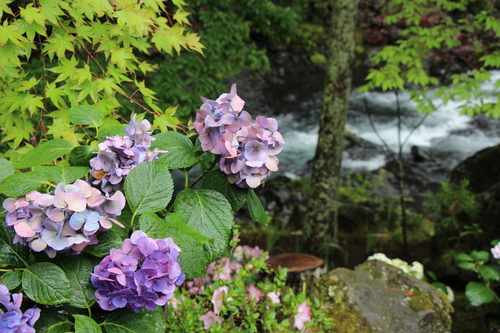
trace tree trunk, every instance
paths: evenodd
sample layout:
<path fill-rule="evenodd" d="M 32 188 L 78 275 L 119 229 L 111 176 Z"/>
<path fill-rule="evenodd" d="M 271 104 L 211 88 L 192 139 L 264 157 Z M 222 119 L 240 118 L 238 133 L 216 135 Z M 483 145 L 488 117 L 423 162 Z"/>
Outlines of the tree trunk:
<path fill-rule="evenodd" d="M 320 128 L 311 181 L 311 190 L 308 200 L 308 211 L 306 218 L 304 231 L 308 245 L 315 247 L 322 246 L 327 254 L 331 244 L 338 244 L 338 237 L 337 206 L 339 181 L 341 174 L 341 159 L 343 148 L 344 130 L 348 105 L 348 99 L 351 91 L 352 65 L 354 58 L 355 36 L 355 27 L 357 16 L 358 0 L 332 0 L 333 8 L 330 53 L 330 61 L 327 81 L 323 97 L 323 106 L 320 118 Z"/>

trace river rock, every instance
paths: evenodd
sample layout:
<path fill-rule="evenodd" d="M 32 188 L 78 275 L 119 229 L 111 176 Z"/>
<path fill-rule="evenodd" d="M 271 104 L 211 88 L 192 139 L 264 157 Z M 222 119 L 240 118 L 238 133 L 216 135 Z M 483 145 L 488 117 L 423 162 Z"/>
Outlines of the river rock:
<path fill-rule="evenodd" d="M 344 333 L 357 332 L 398 333 L 402 332 L 425 333 L 451 332 L 451 313 L 453 309 L 445 294 L 430 284 L 407 274 L 398 268 L 377 260 L 369 260 L 352 270 L 341 268 L 334 269 L 318 281 L 318 292 L 321 299 L 330 304 L 332 309 L 331 314 L 337 324 L 334 331 Z M 347 321 L 350 325 L 343 325 Z"/>
<path fill-rule="evenodd" d="M 459 163 L 453 170 L 451 174 L 450 181 L 458 184 L 463 179 L 469 179 L 469 185 L 468 189 L 474 193 L 480 193 L 485 191 L 492 186 L 500 182 L 500 174 L 498 170 L 500 163 L 500 145 L 486 148 L 478 152 L 472 156 Z"/>

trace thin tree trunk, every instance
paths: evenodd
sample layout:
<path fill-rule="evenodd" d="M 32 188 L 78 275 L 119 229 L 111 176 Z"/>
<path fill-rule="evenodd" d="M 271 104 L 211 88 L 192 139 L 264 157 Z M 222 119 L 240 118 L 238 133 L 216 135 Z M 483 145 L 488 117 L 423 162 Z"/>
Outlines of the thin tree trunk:
<path fill-rule="evenodd" d="M 354 58 L 355 36 L 355 27 L 358 4 L 358 0 L 332 0 L 333 9 L 330 54 L 330 61 L 327 81 L 323 97 L 323 107 L 320 119 L 320 128 L 311 181 L 311 190 L 308 200 L 308 211 L 306 218 L 304 231 L 306 238 L 306 242 L 310 245 L 319 245 L 319 241 L 328 248 L 327 242 L 338 244 L 337 206 L 339 181 L 341 174 L 341 158 L 343 150 L 344 131 L 349 97 L 351 90 L 352 66 Z"/>

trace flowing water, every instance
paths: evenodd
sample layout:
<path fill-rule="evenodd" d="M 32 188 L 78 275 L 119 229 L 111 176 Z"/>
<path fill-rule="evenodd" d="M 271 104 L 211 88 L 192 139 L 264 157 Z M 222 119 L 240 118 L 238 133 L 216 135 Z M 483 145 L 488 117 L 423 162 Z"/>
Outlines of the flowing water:
<path fill-rule="evenodd" d="M 414 103 L 409 100 L 409 93 L 403 92 L 398 95 L 402 117 L 400 133 L 401 141 L 406 141 L 403 152 L 408 155 L 412 146 L 420 146 L 449 170 L 460 161 L 482 149 L 500 143 L 500 121 L 484 117 L 470 117 L 460 114 L 458 107 L 461 103 L 453 102 L 444 105 L 440 99 L 433 97 L 433 103 L 439 108 L 431 115 L 427 116 L 423 122 L 410 134 L 413 128 L 420 122 L 422 117 L 415 109 Z M 321 100 L 324 81 L 324 73 L 315 73 L 307 75 L 292 75 L 284 79 L 285 84 L 265 86 L 262 101 L 266 114 L 278 118 L 280 130 L 286 140 L 286 145 L 280 155 L 280 173 L 292 178 L 302 175 L 306 163 L 314 157 L 318 135 L 318 122 L 321 109 Z M 378 145 L 382 143 L 370 124 L 369 113 L 380 137 L 394 152 L 398 148 L 398 133 L 396 103 L 395 93 L 385 93 L 371 92 L 362 95 L 355 91 L 350 95 L 350 100 L 346 127 L 350 132 L 363 139 Z M 344 152 L 342 166 L 345 171 L 356 170 L 375 170 L 386 164 L 386 155 L 380 150 L 374 154 L 352 156 L 349 152 Z M 491 81 L 483 84 L 482 90 L 494 94 L 500 92 L 493 83 L 500 79 L 500 71 L 493 71 Z"/>

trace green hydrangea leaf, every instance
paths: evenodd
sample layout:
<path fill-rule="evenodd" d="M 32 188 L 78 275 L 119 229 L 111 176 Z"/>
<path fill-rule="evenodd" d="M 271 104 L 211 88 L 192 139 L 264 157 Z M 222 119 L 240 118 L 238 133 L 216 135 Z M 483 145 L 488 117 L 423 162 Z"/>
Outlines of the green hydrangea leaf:
<path fill-rule="evenodd" d="M 216 191 L 203 189 L 199 190 L 185 189 L 177 195 L 174 206 L 174 212 L 178 214 L 186 223 L 190 227 L 196 230 L 203 236 L 213 239 L 213 243 L 205 243 L 203 245 L 207 254 L 207 258 L 209 262 L 213 261 L 221 255 L 227 246 L 233 221 L 233 215 L 231 206 L 226 198 L 220 193 Z"/>
<path fill-rule="evenodd" d="M 155 239 L 163 239 L 167 237 L 166 234 L 167 227 L 165 221 L 159 217 L 155 213 L 149 212 L 142 214 L 139 220 L 139 225 L 140 229 L 148 235 L 148 237 Z"/>
<path fill-rule="evenodd" d="M 159 159 L 166 162 L 167 167 L 173 169 L 190 167 L 197 163 L 199 158 L 195 153 L 195 149 L 193 143 L 185 136 L 179 133 L 172 131 L 156 134 L 154 137 L 156 140 L 152 142 L 151 149 L 157 148 L 161 150 L 167 150 L 167 153 L 158 154 Z"/>
<path fill-rule="evenodd" d="M 71 144 L 67 141 L 62 139 L 55 139 L 43 143 L 28 152 L 23 156 L 21 158 L 19 162 L 15 164 L 15 169 L 20 169 L 29 168 L 38 165 L 40 165 L 51 162 L 56 159 L 64 155 L 69 153 L 73 148 Z"/>
<path fill-rule="evenodd" d="M 9 161 L 3 158 L 0 158 L 0 180 L 1 180 L 13 174 L 14 174 L 15 169 L 13 164 Z"/>
<path fill-rule="evenodd" d="M 29 248 L 18 243 L 13 245 L 14 231 L 6 229 L 4 223 L 0 223 L 0 267 L 12 266 L 15 267 L 26 267 L 29 256 Z"/>
<path fill-rule="evenodd" d="M 134 333 L 157 332 L 164 332 L 166 328 L 163 309 L 162 307 L 158 307 L 153 311 L 142 309 L 139 313 L 135 313 L 127 309 L 121 310 L 116 310 L 111 313 L 101 325 L 105 329 L 107 333 Z"/>
<path fill-rule="evenodd" d="M 39 320 L 35 323 L 34 327 L 37 333 L 65 333 L 70 332 L 73 325 L 68 319 L 67 315 L 60 314 L 56 308 L 48 307 L 44 308 Z"/>
<path fill-rule="evenodd" d="M 166 235 L 173 238 L 174 242 L 180 247 L 182 251 L 179 256 L 179 259 L 182 270 L 188 280 L 204 275 L 206 267 L 210 262 L 205 253 L 203 244 L 207 242 L 213 242 L 213 239 L 204 236 L 194 229 L 188 226 L 178 214 L 169 213 L 163 222 L 166 227 Z"/>
<path fill-rule="evenodd" d="M 265 225 L 269 224 L 268 223 L 267 216 L 261 202 L 255 193 L 254 190 L 248 190 L 247 195 L 247 205 L 252 219 Z"/>
<path fill-rule="evenodd" d="M 83 315 L 76 315 L 76 314 L 72 316 L 75 318 L 75 333 L 102 333 L 102 331 L 99 325 L 91 318 L 87 316 Z"/>
<path fill-rule="evenodd" d="M 91 146 L 85 145 L 81 145 L 83 146 L 78 146 L 72 149 L 69 156 L 69 164 L 72 166 L 81 166 L 88 167 L 90 159 L 91 159 L 96 156 L 95 151 L 95 149 Z"/>
<path fill-rule="evenodd" d="M 49 262 L 40 262 L 32 265 L 23 271 L 22 286 L 25 293 L 29 298 L 37 303 L 51 305 L 66 303 L 70 301 L 70 293 L 71 291 L 69 281 L 64 272 L 61 268 L 54 264 Z"/>
<path fill-rule="evenodd" d="M 80 254 L 78 258 L 70 257 L 66 257 L 58 263 L 61 268 L 64 272 L 69 281 L 70 293 L 70 304 L 75 307 L 82 308 L 90 308 L 96 301 L 94 294 L 95 290 L 90 280 L 90 273 L 92 273 L 96 264 L 98 264 L 98 259 L 88 257 L 84 254 Z"/>
<path fill-rule="evenodd" d="M 233 212 L 238 211 L 242 207 L 246 200 L 247 196 L 247 190 L 246 190 L 228 182 L 227 178 L 225 174 L 219 170 L 213 170 L 204 177 L 203 181 L 202 188 L 207 189 L 214 190 L 224 195 L 227 199 L 231 205 Z"/>
<path fill-rule="evenodd" d="M 3 274 L 0 278 L 0 284 L 4 285 L 10 291 L 16 288 L 21 284 L 22 280 L 22 271 L 10 271 L 12 272 L 7 272 Z"/>
<path fill-rule="evenodd" d="M 127 176 L 125 182 L 125 192 L 128 204 L 133 214 L 159 211 L 167 206 L 171 199 L 173 191 L 173 181 L 165 162 L 159 161 L 141 163 L 133 168 Z"/>
<path fill-rule="evenodd" d="M 16 173 L 4 178 L 0 185 L 0 193 L 4 193 L 7 197 L 17 197 L 28 193 L 36 189 L 42 185 L 49 185 L 48 181 L 43 173 L 34 171 L 32 172 L 20 173 Z"/>
<path fill-rule="evenodd" d="M 102 233 L 97 236 L 99 242 L 95 245 L 85 247 L 85 251 L 97 257 L 103 257 L 109 254 L 110 250 L 113 248 L 120 248 L 123 242 L 121 237 L 112 230 L 107 231 Z"/>
<path fill-rule="evenodd" d="M 90 169 L 89 167 L 79 166 L 38 166 L 34 171 L 40 172 L 45 175 L 47 179 L 56 183 L 62 182 L 66 184 L 72 183 L 78 179 L 85 177 L 88 173 Z"/>
<path fill-rule="evenodd" d="M 104 141 L 107 137 L 110 137 L 118 135 L 122 136 L 126 134 L 124 130 L 125 126 L 127 125 L 115 125 L 117 126 L 112 126 L 106 127 L 101 129 L 98 137 L 100 141 Z"/>
<path fill-rule="evenodd" d="M 79 105 L 73 107 L 69 109 L 68 113 L 69 119 L 72 124 L 79 125 L 88 125 L 96 128 L 100 126 L 105 116 L 95 107 L 88 105 Z"/>

